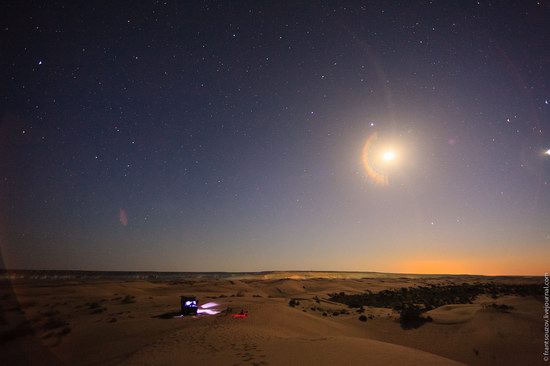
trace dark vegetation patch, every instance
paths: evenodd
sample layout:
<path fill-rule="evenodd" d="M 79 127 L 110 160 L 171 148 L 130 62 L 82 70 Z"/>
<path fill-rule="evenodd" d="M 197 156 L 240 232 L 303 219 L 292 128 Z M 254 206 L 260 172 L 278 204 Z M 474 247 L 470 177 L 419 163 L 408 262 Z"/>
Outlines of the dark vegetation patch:
<path fill-rule="evenodd" d="M 135 296 L 130 295 L 126 295 L 121 301 L 122 304 L 131 304 L 136 302 L 135 297 Z"/>
<path fill-rule="evenodd" d="M 492 309 L 502 312 L 509 313 L 512 309 L 513 311 L 514 307 L 504 304 L 499 304 L 494 303 L 486 305 L 485 305 L 482 307 Z"/>
<path fill-rule="evenodd" d="M 108 309 L 105 307 L 101 306 L 99 302 L 90 302 L 85 304 L 88 308 L 89 311 L 90 309 L 90 314 L 100 314 L 106 311 Z"/>
<path fill-rule="evenodd" d="M 291 299 L 289 302 L 289 306 L 291 307 L 295 307 L 300 305 L 300 304 L 299 300 L 295 299 Z"/>
<path fill-rule="evenodd" d="M 329 300 L 345 304 L 351 307 L 358 307 L 365 306 L 389 308 L 400 311 L 404 304 L 422 304 L 427 311 L 444 305 L 455 304 L 467 304 L 471 303 L 480 295 L 484 294 L 497 297 L 506 295 L 529 296 L 539 296 L 540 290 L 538 285 L 497 285 L 493 283 L 481 284 L 469 284 L 465 283 L 461 285 L 437 285 L 413 287 L 390 290 L 385 290 L 375 293 L 370 291 L 360 294 L 345 294 L 344 292 L 329 294 Z"/>
<path fill-rule="evenodd" d="M 421 316 L 423 312 L 442 306 L 452 304 L 471 304 L 479 295 L 488 295 L 494 298 L 505 295 L 528 296 L 540 296 L 540 286 L 535 284 L 529 285 L 521 285 L 486 283 L 478 283 L 472 284 L 464 283 L 460 285 L 434 285 L 385 290 L 376 293 L 369 291 L 359 294 L 345 294 L 344 292 L 329 294 L 329 299 L 334 302 L 342 303 L 354 308 L 361 308 L 365 306 L 388 308 L 400 312 L 400 321 L 403 328 L 409 330 L 432 320 Z M 501 311 L 509 311 L 511 307 L 493 304 L 493 307 Z"/>
<path fill-rule="evenodd" d="M 99 307 L 101 308 L 97 308 L 91 311 L 90 314 L 100 314 L 106 311 L 108 309 L 104 307 Z"/>
<path fill-rule="evenodd" d="M 49 330 L 57 329 L 68 326 L 67 322 L 61 318 L 56 316 L 52 316 L 54 317 L 49 317 L 46 321 L 42 326 L 42 330 L 46 331 Z"/>
<path fill-rule="evenodd" d="M 420 307 L 413 304 L 405 304 L 401 310 L 399 319 L 401 327 L 404 329 L 412 329 L 417 328 L 427 322 L 431 322 L 433 318 L 423 316 L 424 309 Z"/>
<path fill-rule="evenodd" d="M 363 322 L 366 322 L 367 320 L 367 319 L 366 315 L 362 314 L 364 315 L 360 315 L 358 319 Z"/>
<path fill-rule="evenodd" d="M 63 337 L 67 335 L 72 331 L 71 327 L 67 326 L 57 331 L 52 331 L 47 333 L 42 336 L 43 339 L 50 339 L 52 340 L 48 343 L 50 347 L 54 347 L 60 344 Z"/>

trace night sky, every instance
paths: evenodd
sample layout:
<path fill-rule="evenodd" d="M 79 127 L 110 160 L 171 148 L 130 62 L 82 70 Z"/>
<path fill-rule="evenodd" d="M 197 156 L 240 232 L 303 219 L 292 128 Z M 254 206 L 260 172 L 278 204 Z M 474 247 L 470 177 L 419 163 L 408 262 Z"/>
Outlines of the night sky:
<path fill-rule="evenodd" d="M 540 274 L 550 269 L 550 161 L 550 87 L 550 4 L 546 1 L 359 1 L 355 2 L 173 1 L 55 1 L 3 3 L 0 19 L 0 246 L 5 268 L 48 269 L 198 271 L 341 270 L 430 273 Z M 385 179 L 383 183 L 366 174 L 370 168 Z"/>

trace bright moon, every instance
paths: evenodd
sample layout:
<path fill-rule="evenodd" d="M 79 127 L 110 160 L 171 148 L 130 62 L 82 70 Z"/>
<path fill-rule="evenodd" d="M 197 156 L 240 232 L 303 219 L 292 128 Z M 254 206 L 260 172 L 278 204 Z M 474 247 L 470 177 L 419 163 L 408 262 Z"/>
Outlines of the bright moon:
<path fill-rule="evenodd" d="M 394 160 L 396 155 L 395 154 L 393 151 L 385 151 L 383 155 L 383 159 L 386 161 L 390 161 Z"/>
<path fill-rule="evenodd" d="M 550 157 L 550 149 L 546 150 L 544 153 L 545 155 L 549 155 Z"/>

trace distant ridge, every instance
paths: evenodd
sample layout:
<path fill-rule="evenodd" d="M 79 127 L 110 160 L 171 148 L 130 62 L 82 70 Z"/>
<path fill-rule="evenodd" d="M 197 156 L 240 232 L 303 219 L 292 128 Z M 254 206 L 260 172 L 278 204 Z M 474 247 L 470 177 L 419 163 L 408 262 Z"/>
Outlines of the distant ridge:
<path fill-rule="evenodd" d="M 501 278 L 530 277 L 534 276 L 493 276 L 458 274 L 414 274 L 371 272 L 345 271 L 303 271 L 299 270 L 285 271 L 234 272 L 175 272 L 153 271 L 101 271 L 79 270 L 31 270 L 9 269 L 0 271 L 0 280 L 167 280 L 190 279 L 263 279 L 267 280 L 284 279 L 294 279 L 299 280 L 320 278 L 337 279 L 387 278 L 415 278 L 452 277 L 489 278 L 496 277 Z"/>

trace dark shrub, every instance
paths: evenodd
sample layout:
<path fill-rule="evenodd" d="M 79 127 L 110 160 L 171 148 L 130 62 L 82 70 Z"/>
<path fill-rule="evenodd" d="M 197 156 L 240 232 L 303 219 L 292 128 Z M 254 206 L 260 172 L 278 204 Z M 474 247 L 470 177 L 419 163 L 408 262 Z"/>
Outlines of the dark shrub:
<path fill-rule="evenodd" d="M 486 308 L 491 308 L 501 312 L 509 313 L 510 311 L 514 309 L 514 307 L 505 304 L 501 304 L 491 303 L 493 304 L 483 306 Z"/>
<path fill-rule="evenodd" d="M 429 317 L 422 316 L 422 309 L 415 305 L 411 304 L 403 304 L 399 319 L 402 329 L 412 329 L 417 328 L 427 322 L 431 322 L 433 320 Z"/>
<path fill-rule="evenodd" d="M 47 319 L 47 321 L 43 324 L 42 329 L 45 330 L 50 330 L 60 328 L 68 325 L 68 323 L 62 319 L 58 317 L 51 317 Z"/>
<path fill-rule="evenodd" d="M 122 305 L 123 304 L 128 304 L 135 303 L 135 296 L 127 295 L 121 300 Z"/>
<path fill-rule="evenodd" d="M 98 308 L 94 309 L 89 313 L 92 314 L 100 314 L 106 311 L 107 309 L 103 307 Z"/>
<path fill-rule="evenodd" d="M 367 317 L 363 314 L 364 315 L 360 315 L 358 319 L 363 322 L 366 322 L 367 321 Z"/>

